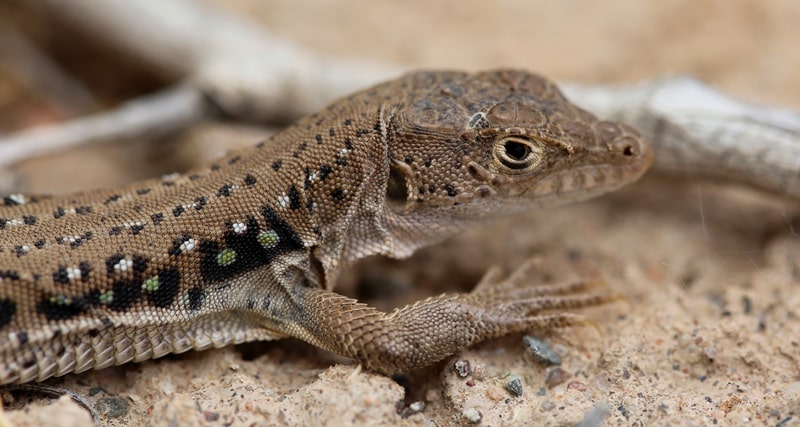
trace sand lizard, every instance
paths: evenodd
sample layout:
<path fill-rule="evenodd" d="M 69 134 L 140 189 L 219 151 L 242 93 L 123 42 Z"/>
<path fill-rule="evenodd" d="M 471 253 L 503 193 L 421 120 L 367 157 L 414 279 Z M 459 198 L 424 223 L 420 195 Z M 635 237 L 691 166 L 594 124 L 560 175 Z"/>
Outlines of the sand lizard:
<path fill-rule="evenodd" d="M 580 317 L 560 310 L 603 303 L 608 297 L 586 291 L 579 285 L 539 287 L 486 279 L 472 293 L 440 295 L 385 313 L 332 291 L 338 273 L 354 261 L 375 253 L 399 258 L 493 217 L 592 197 L 637 180 L 651 163 L 652 153 L 635 131 L 623 124 L 601 121 L 567 101 L 552 82 L 525 71 L 500 70 L 473 74 L 454 72 L 417 72 L 349 96 L 247 150 L 230 154 L 208 167 L 114 189 L 55 196 L 7 195 L 0 205 L 0 384 L 25 382 L 182 352 L 245 342 L 293 336 L 383 373 L 403 372 L 428 365 L 484 339 L 522 330 L 567 326 L 580 322 Z"/>

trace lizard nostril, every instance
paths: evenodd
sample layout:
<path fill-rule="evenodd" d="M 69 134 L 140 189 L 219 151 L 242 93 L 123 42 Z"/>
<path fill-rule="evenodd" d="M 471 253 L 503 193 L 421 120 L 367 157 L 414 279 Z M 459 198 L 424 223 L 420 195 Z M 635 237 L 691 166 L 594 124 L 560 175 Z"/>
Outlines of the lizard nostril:
<path fill-rule="evenodd" d="M 630 157 L 638 155 L 640 151 L 638 141 L 630 137 L 626 136 L 615 140 L 609 147 L 611 150 L 621 154 L 627 157 Z"/>
<path fill-rule="evenodd" d="M 634 150 L 632 146 L 626 146 L 623 150 L 623 154 L 626 156 L 630 156 L 634 154 Z"/>

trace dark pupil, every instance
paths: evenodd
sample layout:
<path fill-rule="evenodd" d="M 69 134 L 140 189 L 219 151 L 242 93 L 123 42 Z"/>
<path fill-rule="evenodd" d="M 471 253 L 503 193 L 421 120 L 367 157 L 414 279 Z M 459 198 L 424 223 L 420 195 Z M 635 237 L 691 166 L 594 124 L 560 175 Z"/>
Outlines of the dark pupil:
<path fill-rule="evenodd" d="M 505 150 L 507 155 L 511 158 L 518 161 L 523 160 L 527 156 L 530 151 L 529 147 L 524 144 L 516 142 L 507 142 L 505 145 Z"/>

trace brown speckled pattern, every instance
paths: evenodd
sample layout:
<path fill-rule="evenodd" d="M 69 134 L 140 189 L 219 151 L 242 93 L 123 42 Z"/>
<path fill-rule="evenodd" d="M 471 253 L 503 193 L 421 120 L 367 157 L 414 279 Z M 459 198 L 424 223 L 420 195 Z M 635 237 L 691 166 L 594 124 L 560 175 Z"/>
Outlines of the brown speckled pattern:
<path fill-rule="evenodd" d="M 184 351 L 292 335 L 386 373 L 405 371 L 433 363 L 472 343 L 514 331 L 565 326 L 581 321 L 579 317 L 560 310 L 602 303 L 609 297 L 591 293 L 582 286 L 535 288 L 519 286 L 519 279 L 486 281 L 470 294 L 442 295 L 385 314 L 332 291 L 338 272 L 353 261 L 375 253 L 401 257 L 490 218 L 536 207 L 585 199 L 636 180 L 651 163 L 651 151 L 632 129 L 620 124 L 600 121 L 567 102 L 551 82 L 527 72 L 502 70 L 475 74 L 420 71 L 345 98 L 248 150 L 232 154 L 205 168 L 113 189 L 51 197 L 11 194 L 0 201 L 0 384 L 31 381 Z"/>

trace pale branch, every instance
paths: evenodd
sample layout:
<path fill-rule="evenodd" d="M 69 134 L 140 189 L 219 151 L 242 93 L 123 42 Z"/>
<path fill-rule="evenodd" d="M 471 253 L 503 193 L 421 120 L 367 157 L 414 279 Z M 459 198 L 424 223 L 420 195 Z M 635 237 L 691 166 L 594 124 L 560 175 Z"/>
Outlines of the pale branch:
<path fill-rule="evenodd" d="M 758 106 L 732 99 L 691 78 L 686 77 L 657 79 L 634 86 L 611 87 L 564 85 L 565 92 L 571 100 L 599 116 L 629 123 L 651 140 L 655 149 L 654 171 L 674 175 L 741 183 L 772 192 L 800 198 L 800 115 L 789 110 Z"/>
<path fill-rule="evenodd" d="M 130 101 L 115 109 L 90 115 L 63 123 L 43 126 L 23 131 L 0 139 L 0 167 L 9 165 L 21 160 L 43 154 L 50 153 L 74 146 L 99 141 L 108 141 L 164 135 L 180 130 L 206 119 L 208 108 L 202 94 L 190 85 L 180 85 L 155 94 Z"/>
<path fill-rule="evenodd" d="M 319 54 L 274 35 L 254 21 L 228 13 L 203 2 L 186 0 L 133 1 L 127 0 L 30 0 L 35 4 L 89 34 L 140 60 L 166 75 L 180 79 L 190 79 L 228 114 L 257 121 L 285 122 L 324 107 L 330 100 L 383 80 L 396 76 L 403 71 L 399 67 L 331 57 Z"/>

